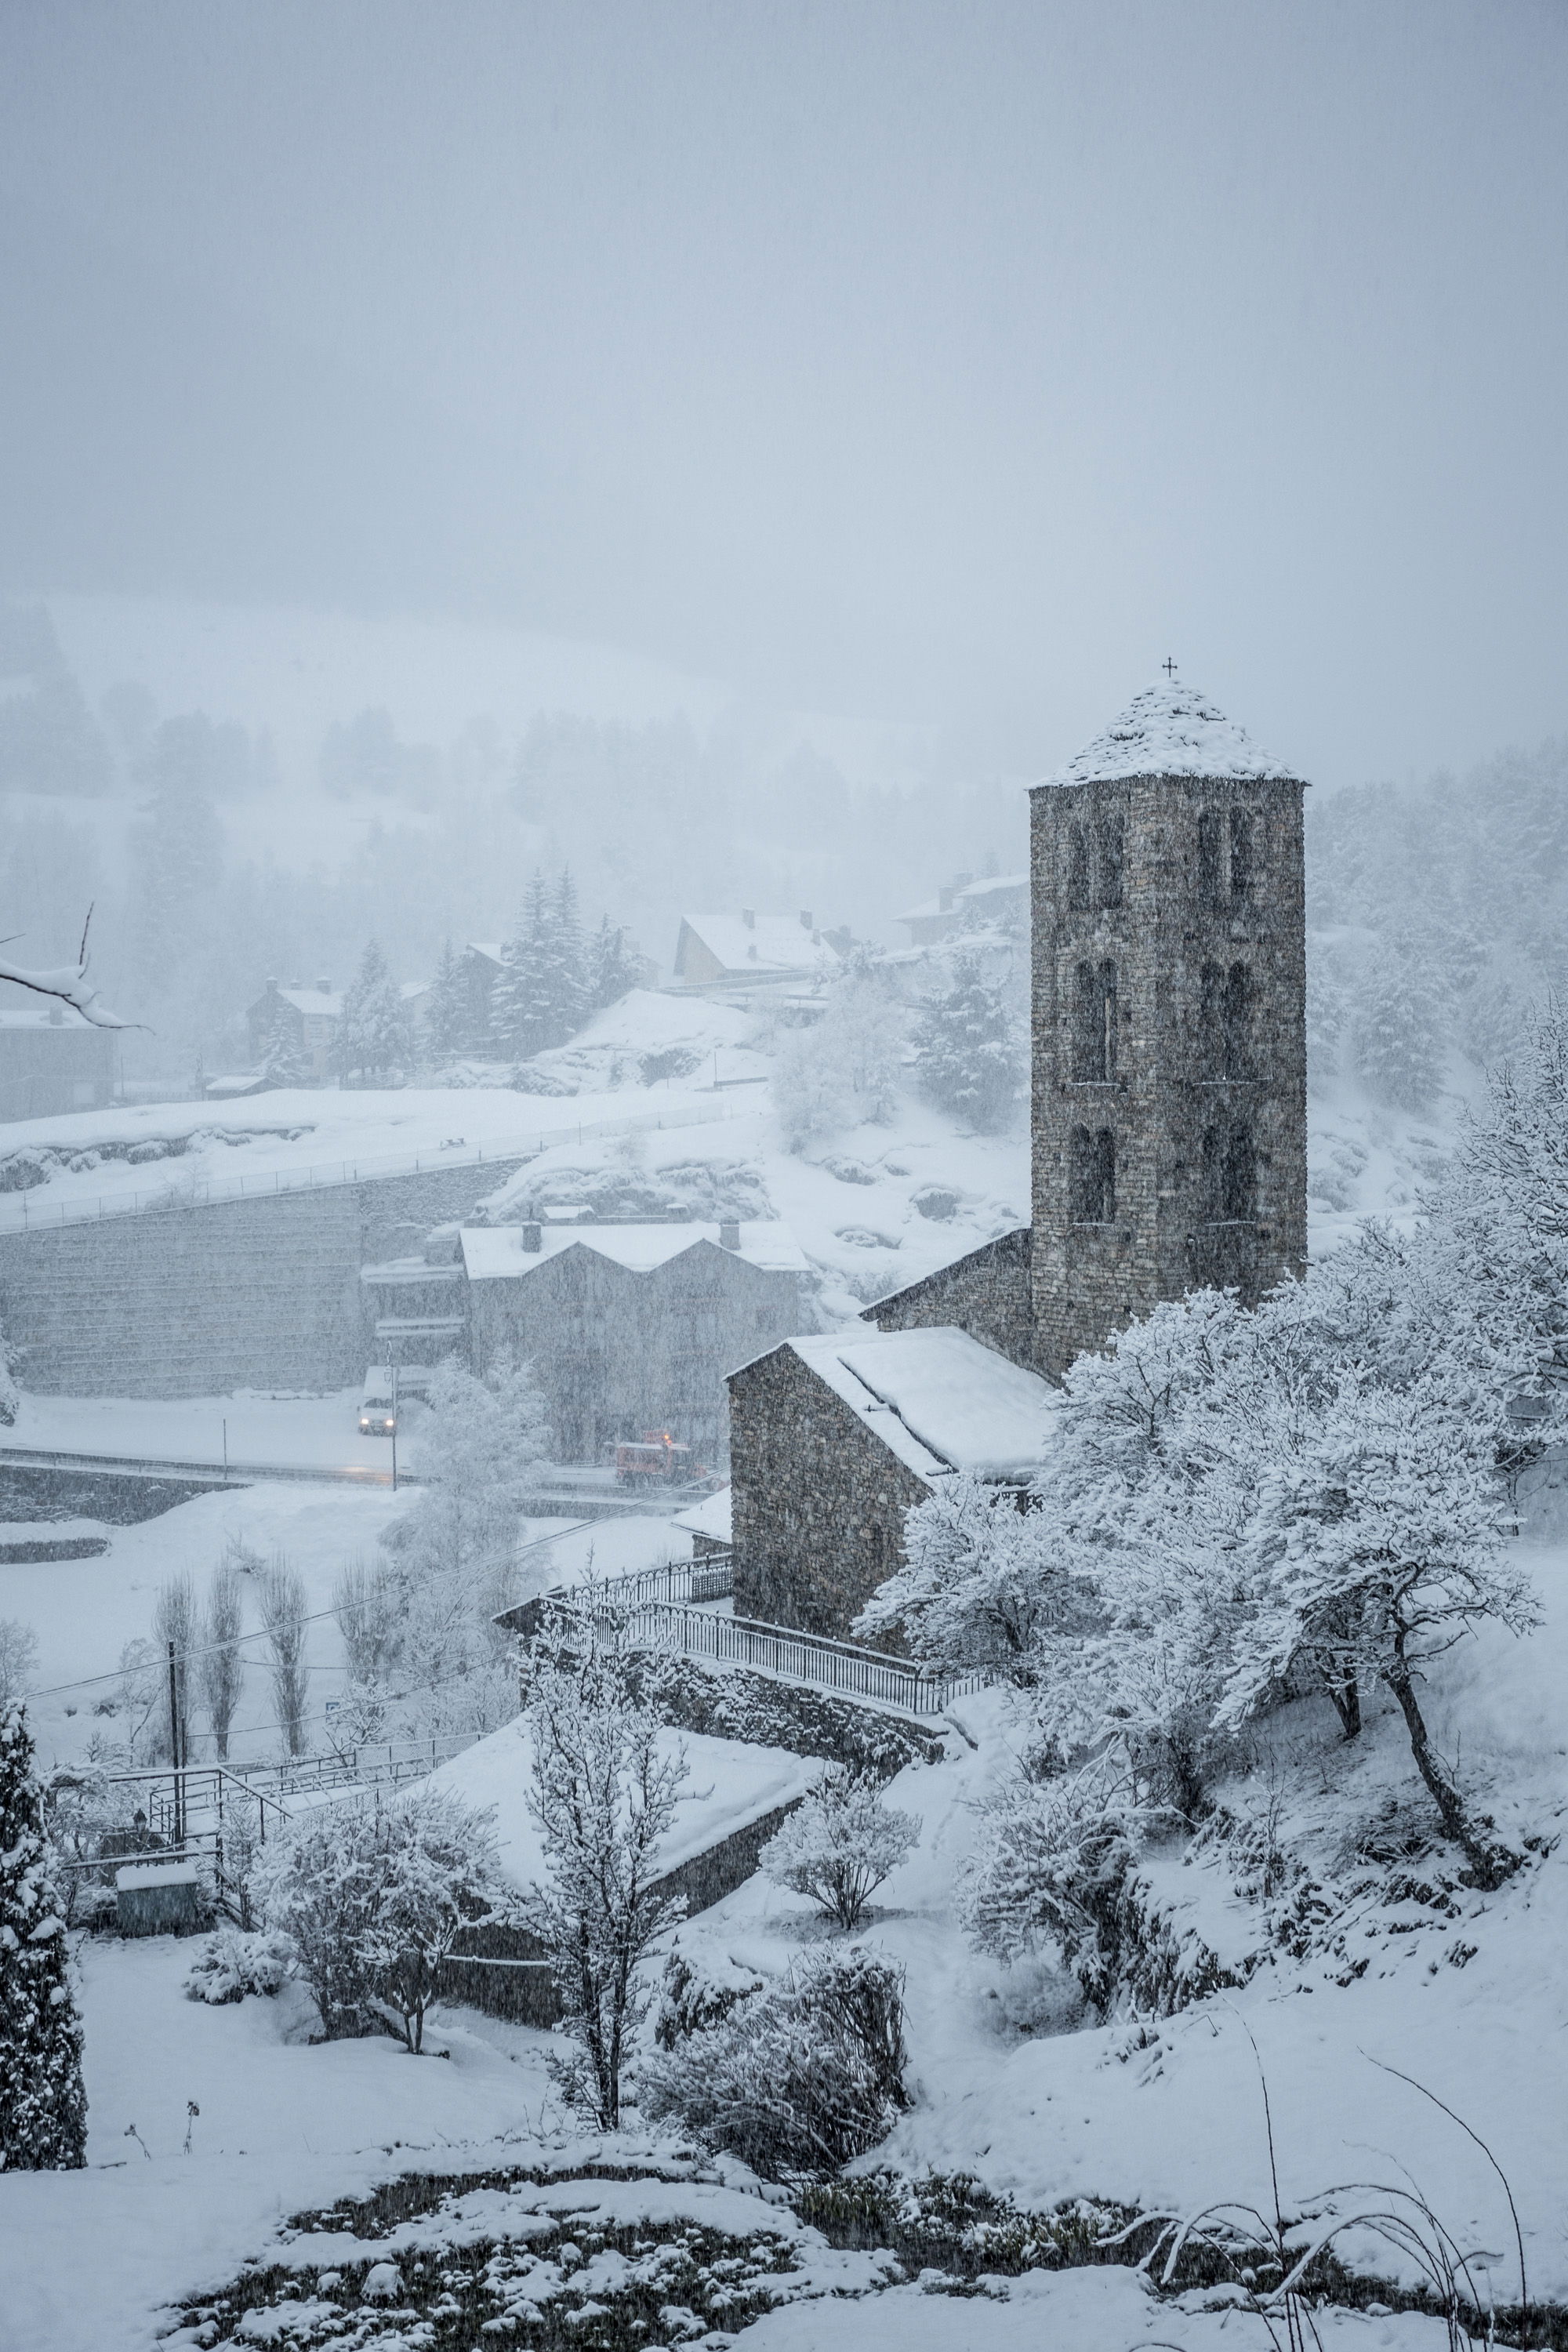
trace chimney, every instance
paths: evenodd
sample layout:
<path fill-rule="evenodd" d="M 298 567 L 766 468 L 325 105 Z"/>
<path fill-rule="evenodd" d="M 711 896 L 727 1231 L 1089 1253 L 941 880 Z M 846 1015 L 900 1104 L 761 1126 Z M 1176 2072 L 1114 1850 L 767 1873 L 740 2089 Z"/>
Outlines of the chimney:
<path fill-rule="evenodd" d="M 757 960 L 758 950 L 754 942 L 748 946 L 747 953 L 750 960 Z"/>
<path fill-rule="evenodd" d="M 266 982 L 266 992 L 269 995 L 275 995 L 279 991 L 279 983 L 276 977 L 268 977 Z"/>
<path fill-rule="evenodd" d="M 536 1222 L 525 1222 L 521 1228 L 522 1251 L 526 1254 L 540 1254 L 542 1250 L 542 1224 Z"/>
<path fill-rule="evenodd" d="M 943 885 L 939 888 L 939 911 L 944 913 L 951 910 L 956 885 Z"/>
<path fill-rule="evenodd" d="M 755 911 L 751 909 L 742 909 L 742 919 L 743 926 L 750 929 L 754 929 L 756 921 Z"/>
<path fill-rule="evenodd" d="M 315 983 L 318 992 L 324 993 L 330 993 L 331 990 L 331 982 L 330 977 L 318 977 Z"/>
<path fill-rule="evenodd" d="M 721 1222 L 719 1229 L 720 1245 L 727 1251 L 738 1252 L 742 1244 L 739 1221 Z"/>
<path fill-rule="evenodd" d="M 813 916 L 811 910 L 802 910 L 799 915 L 799 920 L 802 928 L 809 932 L 814 929 Z"/>

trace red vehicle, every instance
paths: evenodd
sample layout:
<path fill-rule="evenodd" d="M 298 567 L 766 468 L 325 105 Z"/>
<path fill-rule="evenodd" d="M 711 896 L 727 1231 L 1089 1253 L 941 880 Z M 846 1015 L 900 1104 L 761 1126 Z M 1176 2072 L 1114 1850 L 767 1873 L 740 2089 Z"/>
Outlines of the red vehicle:
<path fill-rule="evenodd" d="M 631 1484 L 661 1482 L 686 1483 L 694 1474 L 690 1447 L 674 1441 L 668 1432 L 645 1432 L 641 1440 L 618 1442 L 615 1448 L 615 1466 L 617 1482 Z"/>

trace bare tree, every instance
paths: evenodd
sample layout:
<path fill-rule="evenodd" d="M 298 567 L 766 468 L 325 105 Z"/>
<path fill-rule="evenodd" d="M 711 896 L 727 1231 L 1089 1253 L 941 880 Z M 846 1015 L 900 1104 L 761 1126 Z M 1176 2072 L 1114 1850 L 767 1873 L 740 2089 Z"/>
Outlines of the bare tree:
<path fill-rule="evenodd" d="M 23 1700 L 37 1665 L 37 1638 L 32 1628 L 18 1619 L 0 1619 L 0 1715 Z"/>
<path fill-rule="evenodd" d="M 270 1652 L 270 1677 L 277 1715 L 290 1757 L 303 1753 L 304 1719 L 309 1671 L 304 1660 L 306 1595 L 302 1580 L 280 1553 L 276 1554 L 261 1585 L 261 1609 Z"/>
<path fill-rule="evenodd" d="M 198 1675 L 201 1693 L 209 1717 L 218 1759 L 227 1758 L 229 1731 L 243 1685 L 244 1664 L 239 1645 L 243 1626 L 243 1570 L 232 1541 L 214 1576 L 208 1597 Z"/>
<path fill-rule="evenodd" d="M 355 1684 L 373 1685 L 383 1680 L 394 1661 L 398 1643 L 397 1594 L 385 1572 L 369 1570 L 359 1556 L 340 1570 L 334 1586 L 333 1607 L 344 1646 L 349 1679 Z"/>
<path fill-rule="evenodd" d="M 617 2129 L 628 2042 L 649 2000 L 637 1971 L 654 1939 L 679 1917 L 684 1906 L 658 1895 L 658 1848 L 668 1829 L 686 1766 L 683 1754 L 664 1750 L 656 1717 L 630 1702 L 610 1662 L 595 1653 L 592 1629 L 580 1629 L 586 1651 L 567 1664 L 535 1660 L 529 1707 L 537 1773 L 530 1806 L 542 1834 L 551 1881 L 542 1891 L 538 1926 L 554 1967 L 566 2031 L 579 2049 L 563 2071 L 563 2088 L 591 2109 L 601 2129 Z"/>
<path fill-rule="evenodd" d="M 153 1641 L 164 1667 L 164 1691 L 172 1694 L 173 1720 L 167 1727 L 172 1761 L 184 1763 L 190 1756 L 192 1680 L 190 1654 L 197 1646 L 197 1614 L 193 1582 L 188 1571 L 168 1579 L 161 1587 L 154 1608 L 153 1625 Z"/>

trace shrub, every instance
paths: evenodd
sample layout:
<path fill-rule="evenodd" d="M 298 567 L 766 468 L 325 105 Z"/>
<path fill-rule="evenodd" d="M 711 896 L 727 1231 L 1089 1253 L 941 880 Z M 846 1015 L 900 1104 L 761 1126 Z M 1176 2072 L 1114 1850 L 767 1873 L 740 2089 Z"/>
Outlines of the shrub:
<path fill-rule="evenodd" d="M 237 2002 L 250 1994 L 275 1995 L 290 1971 L 292 1953 L 281 1936 L 246 1932 L 232 1927 L 223 1927 L 205 1941 L 188 1970 L 184 1988 L 186 1998 L 216 2006 Z"/>
<path fill-rule="evenodd" d="M 758 1867 L 775 1884 L 807 1896 L 848 1932 L 860 1924 L 869 1896 L 917 1843 L 920 1817 L 888 1807 L 876 1785 L 837 1767 L 800 1804 L 762 1851 Z"/>
<path fill-rule="evenodd" d="M 639 2081 L 640 2111 L 653 2120 L 669 2119 L 703 2146 L 734 2154 L 765 2177 L 833 2171 L 881 2139 L 910 2102 L 902 2083 L 906 2061 L 902 1971 L 862 1948 L 804 1959 L 773 1988 L 741 1998 L 718 2022 L 675 2038 L 672 2048 L 646 2061 Z"/>

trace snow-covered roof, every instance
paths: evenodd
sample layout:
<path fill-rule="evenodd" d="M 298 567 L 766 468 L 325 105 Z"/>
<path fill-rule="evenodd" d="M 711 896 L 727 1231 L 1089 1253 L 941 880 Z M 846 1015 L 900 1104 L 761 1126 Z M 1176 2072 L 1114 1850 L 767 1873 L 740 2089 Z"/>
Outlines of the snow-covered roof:
<path fill-rule="evenodd" d="M 464 1262 L 471 1282 L 526 1276 L 554 1256 L 574 1248 L 587 1248 L 635 1272 L 648 1273 L 703 1242 L 721 1247 L 721 1226 L 718 1223 L 674 1222 L 618 1224 L 539 1226 L 537 1249 L 525 1247 L 522 1225 L 464 1228 L 461 1236 Z M 789 1228 L 777 1220 L 740 1223 L 738 1249 L 727 1252 L 763 1270 L 798 1273 L 809 1272 L 809 1264 Z"/>
<path fill-rule="evenodd" d="M 787 1343 L 910 1469 L 928 1480 L 958 1469 L 1001 1480 L 1028 1476 L 1044 1458 L 1057 1404 L 1046 1381 L 953 1327 L 931 1327 L 867 1335 L 855 1333 L 805 1336 Z"/>
<path fill-rule="evenodd" d="M 658 1736 L 663 1755 L 684 1752 L 689 1770 L 675 1806 L 674 1821 L 657 1852 L 660 1872 L 675 1869 L 763 1816 L 806 1793 L 826 1769 L 821 1760 L 757 1745 L 665 1728 Z M 531 1745 L 525 1723 L 519 1717 L 439 1767 L 423 1785 L 448 1791 L 471 1808 L 494 1807 L 501 1874 L 520 1889 L 545 1881 L 547 1867 L 537 1826 L 529 1811 L 528 1797 L 533 1782 Z"/>
<path fill-rule="evenodd" d="M 894 916 L 891 919 L 905 923 L 932 919 L 943 915 L 958 912 L 966 902 L 982 902 L 994 894 L 1026 892 L 1029 886 L 1029 875 L 1024 874 L 984 877 L 951 892 L 945 904 L 942 894 Z"/>
<path fill-rule="evenodd" d="M 799 971 L 837 961 L 837 950 L 795 918 L 757 913 L 749 925 L 741 916 L 684 916 L 683 926 L 707 948 L 725 971 L 744 974 L 760 971 Z"/>
<path fill-rule="evenodd" d="M 40 1007 L 37 1009 L 23 1008 L 0 1010 L 0 1027 L 13 1029 L 32 1029 L 80 1031 L 92 1028 L 97 1025 L 88 1021 L 76 1010 L 57 1001 L 52 1011 Z"/>
<path fill-rule="evenodd" d="M 300 988 L 279 988 L 276 992 L 278 997 L 308 1016 L 338 1020 L 342 1016 L 343 996 L 342 992 L 323 990 L 312 986 Z"/>
<path fill-rule="evenodd" d="M 686 1531 L 728 1544 L 732 1538 L 731 1508 L 731 1488 L 727 1485 L 691 1508 L 675 1516 L 670 1524 Z"/>
<path fill-rule="evenodd" d="M 1042 784 L 1058 786 L 1144 776 L 1201 777 L 1233 781 L 1296 780 L 1296 771 L 1266 752 L 1200 692 L 1175 677 L 1163 677 L 1136 697 L 1106 730 Z"/>

